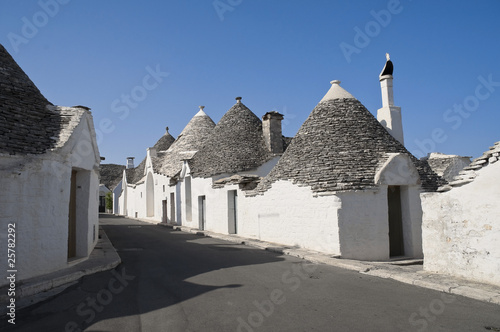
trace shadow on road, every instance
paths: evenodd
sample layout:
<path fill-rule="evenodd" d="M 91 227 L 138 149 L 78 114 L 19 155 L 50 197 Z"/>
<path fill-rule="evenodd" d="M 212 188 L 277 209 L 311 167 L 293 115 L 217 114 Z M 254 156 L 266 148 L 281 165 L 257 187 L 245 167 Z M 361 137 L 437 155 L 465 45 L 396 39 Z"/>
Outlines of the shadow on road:
<path fill-rule="evenodd" d="M 91 326 L 93 332 L 101 321 L 114 321 L 113 326 L 120 326 L 119 318 L 128 318 L 123 321 L 122 331 L 136 329 L 129 324 L 143 324 L 138 316 L 148 317 L 149 323 L 163 325 L 173 330 L 187 329 L 188 319 L 180 303 L 196 298 L 200 306 L 210 306 L 210 297 L 200 297 L 201 295 L 223 289 L 236 289 L 243 286 L 242 279 L 246 278 L 252 266 L 282 261 L 282 257 L 269 252 L 219 240 L 177 231 L 153 224 L 109 215 L 100 215 L 100 223 L 122 259 L 122 264 L 115 269 L 86 277 L 57 297 L 20 311 L 16 331 L 30 330 L 35 322 L 38 331 L 82 331 Z M 227 296 L 227 303 L 234 302 L 230 291 L 222 294 L 217 294 L 218 298 Z M 244 269 L 233 269 L 237 267 L 248 267 Z"/>

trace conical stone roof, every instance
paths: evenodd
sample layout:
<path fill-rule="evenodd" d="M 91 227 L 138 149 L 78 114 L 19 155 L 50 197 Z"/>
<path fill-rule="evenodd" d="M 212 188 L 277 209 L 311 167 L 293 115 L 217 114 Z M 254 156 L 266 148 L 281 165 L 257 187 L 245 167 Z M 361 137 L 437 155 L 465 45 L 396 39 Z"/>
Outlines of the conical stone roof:
<path fill-rule="evenodd" d="M 144 157 L 137 167 L 128 169 L 125 170 L 128 184 L 137 184 L 144 176 L 146 164 L 147 157 Z M 167 128 L 166 133 L 157 141 L 153 147 L 157 150 L 158 154 L 159 155 L 162 153 L 158 151 L 164 151 L 168 150 L 175 140 L 173 136 L 169 133 Z M 157 157 L 153 157 L 152 160 L 154 171 L 158 173 L 160 159 Z"/>
<path fill-rule="evenodd" d="M 212 119 L 201 109 L 189 122 L 177 138 L 166 152 L 158 154 L 158 173 L 163 174 L 169 177 L 173 177 L 182 170 L 183 160 L 189 159 L 198 151 L 205 141 L 210 135 L 215 125 Z"/>
<path fill-rule="evenodd" d="M 123 165 L 111 164 L 99 164 L 99 170 L 100 184 L 104 184 L 108 189 L 113 190 L 118 184 L 122 180 L 123 174 L 123 170 L 127 167 Z"/>
<path fill-rule="evenodd" d="M 238 172 L 251 170 L 256 168 L 272 158 L 271 154 L 268 150 L 265 144 L 262 131 L 262 123 L 260 119 L 237 98 L 238 102 L 230 109 L 224 115 L 213 130 L 206 142 L 190 161 L 190 167 L 192 175 L 198 177 L 208 177 L 223 174 L 233 174 Z"/>
<path fill-rule="evenodd" d="M 387 153 L 402 153 L 408 155 L 414 163 L 419 172 L 423 188 L 427 190 L 435 190 L 443 180 L 434 173 L 426 162 L 418 160 L 397 140 L 392 136 L 360 102 L 338 85 L 339 81 L 333 81 L 331 89 L 313 110 L 296 135 L 278 163 L 257 187 L 257 191 L 265 191 L 271 187 L 272 183 L 278 180 L 289 180 L 299 185 L 310 186 L 313 192 L 331 192 L 347 190 L 361 190 L 377 187 L 373 180 L 378 169 L 388 158 Z"/>
<path fill-rule="evenodd" d="M 0 153 L 15 154 L 40 154 L 55 146 L 63 121 L 59 113 L 46 108 L 47 105 L 52 105 L 42 94 L 2 45 L 0 45 Z"/>
<path fill-rule="evenodd" d="M 165 134 L 157 141 L 153 147 L 158 151 L 165 151 L 169 149 L 175 140 L 175 139 L 168 131 L 168 126 Z"/>

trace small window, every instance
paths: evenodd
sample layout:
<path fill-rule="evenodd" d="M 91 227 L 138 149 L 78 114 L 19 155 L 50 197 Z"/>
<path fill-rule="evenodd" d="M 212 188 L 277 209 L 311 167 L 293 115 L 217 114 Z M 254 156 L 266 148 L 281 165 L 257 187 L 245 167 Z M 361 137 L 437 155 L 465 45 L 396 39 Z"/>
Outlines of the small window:
<path fill-rule="evenodd" d="M 165 192 L 165 185 L 163 185 L 163 192 Z"/>
<path fill-rule="evenodd" d="M 140 192 L 140 196 L 142 199 L 142 192 Z"/>

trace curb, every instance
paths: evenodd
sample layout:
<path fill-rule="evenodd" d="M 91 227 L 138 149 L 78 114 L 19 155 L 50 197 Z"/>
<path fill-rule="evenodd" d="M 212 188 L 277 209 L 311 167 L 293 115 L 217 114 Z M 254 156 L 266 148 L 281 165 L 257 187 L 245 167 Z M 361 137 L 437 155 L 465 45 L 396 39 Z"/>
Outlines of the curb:
<path fill-rule="evenodd" d="M 36 301 L 28 298 L 43 295 L 40 293 L 48 292 L 57 288 L 65 289 L 64 285 L 70 286 L 69 283 L 74 283 L 84 276 L 112 269 L 121 263 L 121 259 L 117 253 L 103 229 L 99 227 L 99 239 L 89 257 L 83 261 L 76 264 L 54 272 L 28 279 L 17 285 L 16 290 L 16 308 L 22 308 L 31 305 L 41 300 Z M 2 294 L 0 297 L 0 303 L 7 303 L 11 300 L 3 290 L 9 288 L 4 286 L 0 290 Z M 0 308 L 0 316 L 7 312 L 5 308 Z"/>

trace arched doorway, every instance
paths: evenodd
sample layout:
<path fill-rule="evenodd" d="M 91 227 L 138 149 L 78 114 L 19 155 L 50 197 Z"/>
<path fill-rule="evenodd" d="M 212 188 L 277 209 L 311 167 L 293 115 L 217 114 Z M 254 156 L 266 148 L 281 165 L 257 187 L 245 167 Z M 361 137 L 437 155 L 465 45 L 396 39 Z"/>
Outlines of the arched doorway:
<path fill-rule="evenodd" d="M 154 215 L 154 186 L 152 173 L 148 173 L 147 179 L 146 182 L 146 216 L 149 217 L 153 217 Z"/>

